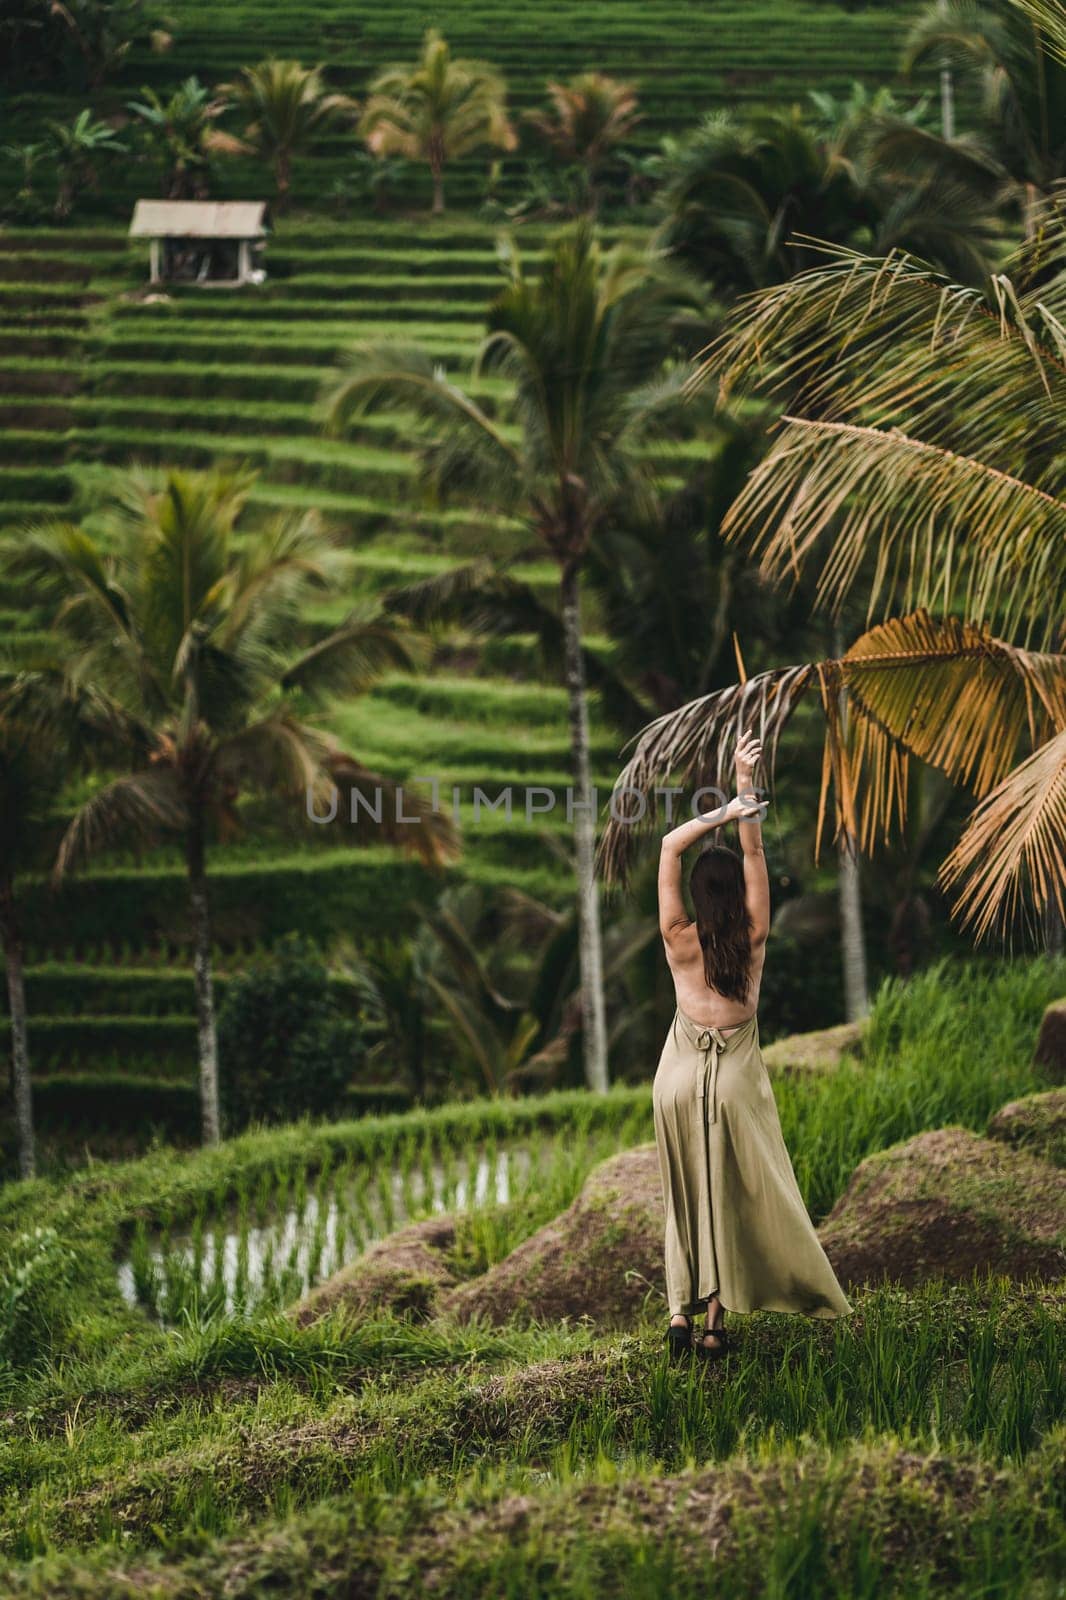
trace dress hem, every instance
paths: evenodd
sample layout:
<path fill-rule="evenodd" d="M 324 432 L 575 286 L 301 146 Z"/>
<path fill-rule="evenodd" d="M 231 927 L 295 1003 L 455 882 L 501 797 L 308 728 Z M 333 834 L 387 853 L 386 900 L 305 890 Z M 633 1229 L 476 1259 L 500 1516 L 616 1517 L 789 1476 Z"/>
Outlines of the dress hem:
<path fill-rule="evenodd" d="M 832 1320 L 854 1314 L 854 1307 L 850 1306 L 846 1309 L 836 1310 L 826 1307 L 811 1311 L 806 1311 L 793 1305 L 767 1302 L 755 1305 L 745 1306 L 730 1305 L 719 1295 L 709 1295 L 684 1303 L 677 1311 L 671 1311 L 670 1315 L 685 1315 L 690 1316 L 705 1308 L 711 1298 L 717 1298 L 724 1311 L 737 1315 L 747 1315 L 760 1311 L 770 1311 L 788 1315 L 796 1315 L 821 1320 Z"/>

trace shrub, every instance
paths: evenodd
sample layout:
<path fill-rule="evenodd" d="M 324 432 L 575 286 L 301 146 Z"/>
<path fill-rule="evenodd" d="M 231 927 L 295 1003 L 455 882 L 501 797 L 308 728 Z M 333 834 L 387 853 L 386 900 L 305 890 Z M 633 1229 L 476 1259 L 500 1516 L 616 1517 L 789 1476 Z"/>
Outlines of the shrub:
<path fill-rule="evenodd" d="M 257 1120 L 265 1123 L 295 1120 L 304 1114 L 327 1115 L 337 1110 L 365 1052 L 362 1031 L 357 1021 L 346 1014 L 324 963 L 313 944 L 296 933 L 282 938 L 274 952 L 231 981 L 219 1016 L 220 1089 L 224 1119 L 231 1133 Z"/>
<path fill-rule="evenodd" d="M 11 1242 L 0 1261 L 0 1361 L 16 1367 L 28 1367 L 50 1351 L 67 1318 L 64 1309 L 74 1256 L 61 1242 L 54 1228 L 39 1228 L 20 1233 Z"/>

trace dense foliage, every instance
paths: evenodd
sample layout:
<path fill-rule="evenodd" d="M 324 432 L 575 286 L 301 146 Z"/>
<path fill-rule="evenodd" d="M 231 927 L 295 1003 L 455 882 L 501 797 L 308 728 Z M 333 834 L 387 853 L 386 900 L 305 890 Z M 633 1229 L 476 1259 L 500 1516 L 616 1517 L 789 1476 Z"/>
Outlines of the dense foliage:
<path fill-rule="evenodd" d="M 278 1123 L 337 1113 L 346 1089 L 359 1070 L 365 1046 L 357 1021 L 346 1013 L 323 960 L 311 942 L 293 934 L 282 939 L 271 954 L 253 963 L 229 985 L 219 1015 L 220 1088 L 224 1127 L 231 1135 L 253 1122 Z"/>

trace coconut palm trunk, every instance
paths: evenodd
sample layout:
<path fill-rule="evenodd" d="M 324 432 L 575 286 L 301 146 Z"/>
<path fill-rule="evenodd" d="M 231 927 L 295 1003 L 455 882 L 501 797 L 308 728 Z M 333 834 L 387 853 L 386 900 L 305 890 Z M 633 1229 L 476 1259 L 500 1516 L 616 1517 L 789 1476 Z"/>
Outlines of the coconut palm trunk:
<path fill-rule="evenodd" d="M 838 897 L 840 914 L 846 1020 L 859 1021 L 868 1015 L 870 1008 L 865 943 L 863 926 L 860 870 L 854 835 L 847 831 L 842 835 L 839 850 Z"/>
<path fill-rule="evenodd" d="M 604 990 L 602 940 L 594 861 L 596 822 L 590 775 L 588 711 L 580 623 L 580 568 L 574 561 L 564 567 L 561 583 L 561 606 L 565 655 L 565 678 L 568 697 L 572 773 L 576 791 L 573 800 L 578 897 L 582 1027 L 585 1075 L 588 1088 L 601 1093 L 608 1089 L 607 1041 Z"/>
<path fill-rule="evenodd" d="M 279 150 L 275 157 L 274 169 L 276 196 L 275 203 L 277 209 L 282 210 L 286 209 L 288 204 L 291 182 L 291 158 L 287 150 Z"/>
<path fill-rule="evenodd" d="M 13 902 L 12 888 L 8 883 L 0 893 L 0 933 L 2 937 L 7 977 L 11 1034 L 11 1068 L 17 1143 L 18 1170 L 20 1178 L 28 1179 L 36 1176 L 36 1162 L 24 979 L 24 958 L 22 940 Z"/>
<path fill-rule="evenodd" d="M 220 1121 L 217 1038 L 213 986 L 211 934 L 205 856 L 203 821 L 197 817 L 186 834 L 186 852 L 193 945 L 194 983 L 197 1019 L 202 1132 L 202 1142 L 206 1145 L 218 1144 L 220 1137 Z"/>
<path fill-rule="evenodd" d="M 442 134 L 438 131 L 433 134 L 430 141 L 429 162 L 432 179 L 432 214 L 436 215 L 443 214 L 445 210 L 445 201 L 443 181 L 444 155 Z"/>
<path fill-rule="evenodd" d="M 870 1008 L 865 941 L 863 925 L 860 871 L 857 842 L 853 833 L 845 827 L 841 834 L 838 850 L 838 897 L 840 920 L 846 1020 L 850 1022 L 859 1021 L 868 1015 Z M 840 698 L 841 737 L 846 740 L 848 724 L 848 707 L 846 690 L 841 689 Z M 839 626 L 833 629 L 833 650 L 838 660 L 844 653 L 843 639 Z"/>

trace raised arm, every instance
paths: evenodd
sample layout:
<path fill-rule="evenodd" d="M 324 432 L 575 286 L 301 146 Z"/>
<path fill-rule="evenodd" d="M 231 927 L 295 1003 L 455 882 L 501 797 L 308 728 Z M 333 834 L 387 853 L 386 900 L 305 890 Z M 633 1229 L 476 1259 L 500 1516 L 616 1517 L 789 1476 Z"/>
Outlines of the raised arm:
<path fill-rule="evenodd" d="M 761 834 L 760 809 L 757 804 L 753 819 L 750 814 L 740 820 L 738 829 L 743 859 L 746 905 L 751 924 L 752 945 L 762 944 L 768 936 L 770 917 L 770 896 L 769 881 Z M 736 754 L 737 797 L 756 799 L 753 787 L 754 768 L 761 756 L 761 742 L 747 730 L 741 735 Z"/>
<path fill-rule="evenodd" d="M 658 881 L 659 926 L 662 937 L 668 941 L 679 928 L 687 925 L 689 921 L 681 890 L 681 859 L 685 849 L 712 830 L 730 821 L 759 816 L 759 804 L 746 803 L 738 796 L 713 811 L 695 817 L 671 830 L 662 837 Z"/>

